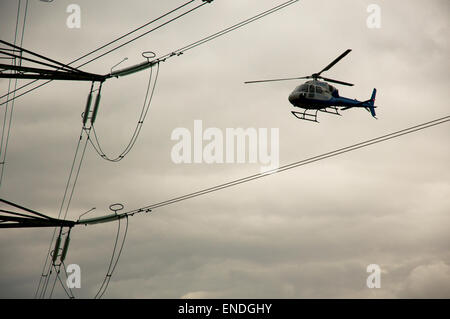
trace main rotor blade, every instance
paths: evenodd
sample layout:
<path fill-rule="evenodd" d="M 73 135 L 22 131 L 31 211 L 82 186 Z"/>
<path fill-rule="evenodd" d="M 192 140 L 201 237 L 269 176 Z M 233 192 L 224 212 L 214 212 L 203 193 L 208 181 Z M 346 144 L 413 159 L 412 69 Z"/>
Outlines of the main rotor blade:
<path fill-rule="evenodd" d="M 268 82 L 281 81 L 290 80 L 305 79 L 312 78 L 309 76 L 304 76 L 302 77 L 287 78 L 277 79 L 259 80 L 251 81 L 247 81 L 243 83 L 247 84 L 255 83 Z"/>
<path fill-rule="evenodd" d="M 350 83 L 337 80 L 335 80 L 319 76 L 321 77 L 318 77 L 328 82 L 336 83 L 338 84 L 350 86 L 352 86 L 355 84 Z"/>
<path fill-rule="evenodd" d="M 323 72 L 328 70 L 332 67 L 344 57 L 353 50 L 350 49 L 347 49 L 347 50 L 334 60 L 322 70 L 318 73 L 316 74 L 319 75 Z"/>

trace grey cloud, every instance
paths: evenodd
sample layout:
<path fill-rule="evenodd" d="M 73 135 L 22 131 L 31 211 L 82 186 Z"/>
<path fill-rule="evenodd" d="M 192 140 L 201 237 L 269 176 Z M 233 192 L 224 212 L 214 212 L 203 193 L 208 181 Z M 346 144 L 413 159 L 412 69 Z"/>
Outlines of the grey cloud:
<path fill-rule="evenodd" d="M 169 206 L 131 218 L 124 251 L 105 298 L 248 298 L 349 298 L 448 297 L 449 237 L 447 229 L 450 191 L 448 163 L 450 159 L 448 123 L 384 143 Z M 176 165 L 170 159 L 172 130 L 179 126 L 192 129 L 194 120 L 202 119 L 206 128 L 271 127 L 280 128 L 280 165 L 293 162 L 448 114 L 448 1 L 382 1 L 382 29 L 367 30 L 365 23 L 369 1 L 356 2 L 304 1 L 162 64 L 151 109 L 135 147 L 121 163 L 104 162 L 88 147 L 68 217 L 73 220 L 94 206 L 93 217 L 108 213 L 109 204 L 122 201 L 129 210 L 259 172 L 259 164 L 210 165 L 204 164 Z M 17 100 L 1 197 L 57 217 L 81 125 L 81 117 L 90 84 L 84 83 L 58 82 L 43 87 Z M 124 2 L 81 1 L 82 29 L 70 30 L 65 27 L 67 0 L 49 4 L 32 1 L 23 46 L 67 62 L 180 4 L 181 1 L 135 1 L 135 9 L 124 8 Z M 82 68 L 87 71 L 105 73 L 124 57 L 130 58 L 123 66 L 141 62 L 141 52 L 150 49 L 162 55 L 275 5 L 272 0 L 256 1 L 216 1 L 196 13 Z M 372 120 L 365 110 L 349 110 L 340 118 L 321 113 L 321 124 L 301 123 L 292 118 L 287 97 L 297 82 L 244 86 L 246 80 L 307 75 L 320 69 L 347 47 L 354 51 L 327 73 L 330 77 L 356 83 L 355 88 L 339 87 L 341 95 L 366 99 L 374 86 L 378 89 L 379 120 Z M 32 298 L 37 286 L 52 230 L 1 230 L 0 235 L 0 297 Z M 119 154 L 130 138 L 143 102 L 148 73 L 105 82 L 96 129 L 107 154 Z M 106 273 L 117 224 L 74 228 L 67 262 L 81 264 L 83 288 L 74 291 L 77 297 L 92 298 Z M 1 38 L 11 41 L 16 8 L 13 1 L 2 2 L 0 13 Z M 366 288 L 366 267 L 375 262 L 382 268 L 382 289 Z M 66 296 L 58 285 L 54 297 Z M 1 93 L 6 91 L 7 81 L 0 81 Z"/>

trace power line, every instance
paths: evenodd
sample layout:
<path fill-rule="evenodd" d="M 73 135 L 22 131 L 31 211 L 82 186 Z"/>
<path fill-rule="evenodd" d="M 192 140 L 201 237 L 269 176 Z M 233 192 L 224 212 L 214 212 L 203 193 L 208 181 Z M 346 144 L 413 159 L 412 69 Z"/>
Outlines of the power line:
<path fill-rule="evenodd" d="M 78 66 L 81 67 L 98 59 L 128 44 L 133 42 L 142 37 L 166 25 L 184 16 L 209 3 L 209 2 L 206 1 L 201 4 L 169 20 L 154 28 L 149 30 L 142 34 L 112 49 L 111 49 L 104 53 Z"/>
<path fill-rule="evenodd" d="M 285 165 L 269 171 L 248 176 L 201 190 L 160 202 L 127 212 L 127 214 L 132 214 L 146 210 L 151 210 L 179 202 L 203 195 L 220 190 L 265 177 L 274 174 L 309 164 L 346 153 L 372 145 L 377 144 L 392 139 L 444 123 L 450 121 L 450 115 L 440 118 L 391 133 L 338 149 L 299 161 Z"/>
<path fill-rule="evenodd" d="M 152 20 L 129 32 L 117 38 L 98 48 L 91 51 L 67 64 L 65 66 L 69 66 L 94 53 L 130 35 L 171 14 L 179 10 L 197 0 L 190 0 L 182 5 L 162 15 L 157 18 Z M 120 47 L 130 43 L 147 34 L 173 21 L 202 6 L 207 3 L 212 2 L 203 0 L 203 3 L 195 8 L 183 13 L 182 14 L 159 26 L 123 44 L 84 63 L 77 67 L 80 67 L 92 62 L 103 56 L 112 52 Z M 12 99 L 8 99 L 8 100 L 0 104 L 0 106 L 6 103 L 26 94 L 51 82 L 53 80 L 48 80 L 16 96 Z M 18 90 L 22 89 L 34 83 L 39 80 L 34 80 L 18 88 L 14 92 Z M 1 99 L 8 95 L 2 95 L 0 98 Z"/>
<path fill-rule="evenodd" d="M 58 273 L 58 276 L 57 276 L 61 285 L 69 299 L 74 299 L 75 297 L 71 288 L 69 286 L 67 290 L 63 282 L 60 277 L 60 273 Z M 63 261 L 62 263 L 64 272 L 66 275 L 67 278 L 67 270 L 65 265 Z"/>
<path fill-rule="evenodd" d="M 126 240 L 128 229 L 128 216 L 126 216 L 126 226 L 123 237 L 122 237 L 120 249 L 117 253 L 116 259 L 113 266 L 114 257 L 116 253 L 116 250 L 120 232 L 121 222 L 118 218 L 118 227 L 114 245 L 113 251 L 108 268 L 107 272 L 103 281 L 97 293 L 93 299 L 101 299 L 106 291 L 109 285 L 112 276 L 114 272 L 120 258 Z"/>
<path fill-rule="evenodd" d="M 75 299 L 75 296 L 71 288 L 69 286 L 68 289 L 70 293 L 69 298 L 71 299 Z M 66 273 L 66 282 L 68 278 L 67 277 L 67 272 L 68 274 L 64 261 L 60 262 L 62 263 L 64 270 L 65 275 Z M 63 286 L 64 290 L 65 290 L 64 284 Z"/>
<path fill-rule="evenodd" d="M 59 219 L 65 207 L 64 219 L 66 218 L 70 205 L 74 192 L 83 161 L 90 134 L 90 130 L 82 127 L 75 152 L 66 186 L 61 204 L 58 215 L 58 219 Z M 44 298 L 48 284 L 51 275 L 51 271 L 54 265 L 50 259 L 51 249 L 52 249 L 57 229 L 55 227 L 52 236 L 47 253 L 37 290 L 36 289 L 35 297 Z M 86 133 L 86 139 L 79 159 L 78 156 L 84 133 Z M 45 271 L 47 264 L 48 263 L 47 271 Z M 93 89 L 93 86 L 91 86 L 91 93 Z M 43 278 L 44 281 L 41 287 L 41 285 Z M 78 166 L 77 163 L 77 158 L 78 160 Z M 66 201 L 67 197 L 69 199 Z"/>
<path fill-rule="evenodd" d="M 107 43 L 96 49 L 91 51 L 84 55 L 71 62 L 70 64 L 72 64 L 106 47 L 136 32 L 157 21 L 175 12 L 197 0 L 191 0 L 170 11 L 150 21 L 119 37 Z"/>
<path fill-rule="evenodd" d="M 250 23 L 260 19 L 270 14 L 282 9 L 299 1 L 300 0 L 290 0 L 263 12 L 259 14 L 227 28 L 213 34 L 207 37 L 190 44 L 184 47 L 162 56 L 155 60 L 161 61 L 165 61 L 169 58 L 173 56 L 178 56 L 191 49 L 228 33 Z M 121 47 L 126 44 L 130 43 L 170 22 L 171 22 L 192 11 L 192 9 L 166 22 L 161 25 L 134 38 L 125 43 L 114 48 L 105 53 L 98 56 L 92 59 L 87 62 L 80 65 L 79 67 L 83 66 Z M 14 97 L 17 98 L 35 90 L 36 89 L 52 81 L 49 80 L 38 85 Z M 204 3 L 194 8 L 196 9 L 211 1 L 204 1 Z M 0 106 L 6 103 L 7 102 L 0 103 Z M 1 99 L 6 96 L 0 96 Z M 66 64 L 69 65 L 73 63 L 73 62 Z M 18 89 L 24 88 L 24 86 Z M 97 50 L 91 51 L 96 52 Z M 33 80 L 30 84 L 34 82 Z"/>
<path fill-rule="evenodd" d="M 49 267 L 46 273 L 44 273 L 48 260 L 49 262 L 50 253 L 56 232 L 56 228 L 55 227 L 53 234 L 49 247 L 45 263 L 44 264 L 43 270 L 35 296 L 45 297 L 46 290 L 48 285 L 53 266 L 50 262 Z M 90 127 L 86 139 L 86 143 L 85 143 L 75 178 L 66 208 L 64 219 L 66 218 L 70 204 L 73 194 L 80 170 L 87 144 L 89 140 Z M 134 133 L 131 141 L 127 147 L 123 155 L 119 160 L 129 152 L 136 141 L 138 135 L 144 119 L 148 111 L 148 107 L 141 112 L 141 120 L 136 129 Z M 78 143 L 69 177 L 64 194 L 63 200 L 61 206 L 58 217 L 58 219 L 61 214 L 72 175 L 80 144 L 84 127 L 83 127 Z M 93 61 L 99 58 L 99 56 L 83 64 L 84 65 Z M 193 9 L 177 17 L 178 18 L 188 13 L 193 11 Z M 206 1 L 202 5 L 195 7 L 197 8 L 212 1 Z M 152 91 L 151 98 L 153 95 L 154 89 L 156 85 L 156 80 Z M 54 282 L 51 292 L 52 294 L 55 284 Z M 44 281 L 42 288 L 41 289 L 42 278 Z M 77 60 L 72 62 L 67 65 L 69 65 L 79 60 L 78 58 Z M 147 99 L 148 95 L 148 88 L 147 90 L 147 94 L 145 99 Z M 48 81 L 39 86 L 41 86 L 51 81 Z M 139 28 L 131 32 L 131 33 L 137 31 Z M 106 285 L 105 290 L 110 281 L 108 279 L 108 284 Z M 92 92 L 93 86 L 91 86 L 91 94 Z M 190 1 L 185 4 L 191 3 L 193 1 Z M 132 41 L 128 41 L 126 44 L 130 43 Z M 114 51 L 111 50 L 105 54 Z M 159 71 L 159 63 L 158 65 L 158 73 Z M 178 9 L 170 11 L 173 12 Z M 97 49 L 92 52 L 98 51 Z M 31 90 L 33 90 L 38 87 L 36 87 Z M 142 118 L 142 112 L 144 116 Z M 110 44 L 115 41 L 108 43 Z M 148 105 L 150 105 L 150 100 Z M 179 8 L 184 7 L 180 6 Z M 147 24 L 146 25 L 150 24 L 151 22 Z M 100 147 L 100 144 L 97 145 Z M 153 20 L 155 21 L 159 19 Z M 100 56 L 104 56 L 104 54 Z M 104 290 L 102 294 L 103 296 Z M 164 23 L 167 24 L 168 22 Z M 145 33 L 148 34 L 149 32 Z M 145 100 L 144 104 L 145 107 Z M 97 141 L 98 144 L 98 138 Z M 56 277 L 55 280 L 56 283 Z"/>
<path fill-rule="evenodd" d="M 341 148 L 282 166 L 277 168 L 263 173 L 255 174 L 211 187 L 150 205 L 114 216 L 106 216 L 103 218 L 96 218 L 96 221 L 81 220 L 74 224 L 94 224 L 100 222 L 106 222 L 115 220 L 119 220 L 119 225 L 118 234 L 120 230 L 120 219 L 127 218 L 127 227 L 114 266 L 111 271 L 111 266 L 113 261 L 117 245 L 118 235 L 116 235 L 116 240 L 114 246 L 113 252 L 106 276 L 96 296 L 102 297 L 107 288 L 112 275 L 120 257 L 127 233 L 128 225 L 128 217 L 138 213 L 145 212 L 179 202 L 241 184 L 267 176 L 278 173 L 340 155 L 376 144 L 439 125 L 450 121 L 450 114 L 436 119 L 393 132 Z M 51 263 L 46 274 L 42 274 L 36 294 L 37 296 L 40 289 L 42 277 L 44 281 L 40 296 L 45 298 L 45 295 L 53 267 L 59 276 L 59 268 L 54 267 Z M 57 278 L 56 276 L 51 292 L 52 294 Z M 48 261 L 49 252 L 46 262 Z"/>
<path fill-rule="evenodd" d="M 199 196 L 244 183 L 267 176 L 309 164 L 340 155 L 376 144 L 393 139 L 445 123 L 450 121 L 450 115 L 449 115 L 426 122 L 380 136 L 354 144 L 331 151 L 315 156 L 288 164 L 279 167 L 265 172 L 251 175 L 204 189 L 181 196 L 133 210 L 119 214 L 115 214 L 97 218 L 80 220 L 74 222 L 68 221 L 71 227 L 82 224 L 87 225 L 108 222 L 125 218 L 141 212 L 149 212 L 154 209 L 158 208 Z M 2 199 L 3 202 L 24 209 L 16 204 L 11 203 Z M 34 213 L 36 212 L 26 209 Z"/>
<path fill-rule="evenodd" d="M 159 62 L 155 64 L 157 64 L 157 69 L 155 77 L 152 88 L 150 94 L 151 81 L 152 83 L 153 66 L 151 69 L 144 101 L 140 115 L 134 131 L 132 136 L 128 144 L 125 148 L 117 157 L 113 158 L 106 155 L 101 146 L 94 126 L 92 123 L 92 130 L 94 134 L 94 143 L 91 138 L 89 141 L 94 149 L 100 157 L 108 161 L 115 162 L 121 161 L 131 150 L 135 144 L 139 135 L 146 117 L 148 113 L 151 102 L 152 101 L 159 73 Z"/>
<path fill-rule="evenodd" d="M 9 114 L 9 118 L 7 121 L 8 113 L 8 103 L 6 103 L 4 117 L 0 149 L 0 163 L 1 167 L 0 174 L 0 188 L 3 180 L 4 171 L 6 163 L 6 157 L 7 151 L 10 135 L 12 122 L 12 118 L 14 109 L 14 102 L 18 80 L 16 78 L 14 81 L 14 88 L 12 92 L 10 91 L 11 85 L 11 78 L 8 84 L 8 91 L 7 96 L 13 93 L 13 97 Z M 22 29 L 20 39 L 20 47 L 23 43 L 24 34 L 25 30 L 26 20 L 28 9 L 28 0 L 26 0 L 25 5 L 23 21 Z M 15 29 L 14 42 L 15 46 L 18 34 L 18 28 L 20 17 L 20 13 L 21 1 L 19 0 L 18 5 L 17 16 Z M 4 135 L 6 123 L 8 123 L 8 126 L 4 149 L 3 148 Z M 22 54 L 21 52 L 19 57 L 18 55 L 19 63 L 18 61 L 19 67 L 22 63 Z M 14 65 L 16 65 L 16 57 L 14 57 Z"/>
<path fill-rule="evenodd" d="M 23 48 L 22 45 L 18 46 L 15 45 L 3 40 L 0 40 L 0 43 L 7 45 L 20 52 L 22 53 L 20 54 L 26 53 L 39 58 L 48 62 L 44 62 L 28 58 L 22 58 L 25 60 L 46 66 L 52 67 L 58 67 L 58 70 L 61 69 L 68 72 L 84 73 L 86 72 L 84 72 L 65 64 L 32 51 Z M 3 54 L 13 56 L 15 55 L 6 52 L 1 50 L 0 48 L 0 53 Z M 52 64 L 47 63 L 51 61 Z"/>
<path fill-rule="evenodd" d="M 178 56 L 191 49 L 215 39 L 237 29 L 238 29 L 248 24 L 258 20 L 266 16 L 276 12 L 299 1 L 300 0 L 290 0 L 254 16 L 238 23 L 199 40 L 192 43 L 170 53 L 164 55 L 156 59 L 158 60 L 163 61 L 173 56 Z"/>

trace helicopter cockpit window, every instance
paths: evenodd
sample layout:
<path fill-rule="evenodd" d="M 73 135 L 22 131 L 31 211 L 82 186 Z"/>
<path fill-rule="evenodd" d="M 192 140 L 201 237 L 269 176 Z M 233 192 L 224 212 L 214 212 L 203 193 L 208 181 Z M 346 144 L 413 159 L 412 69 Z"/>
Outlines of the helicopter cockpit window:
<path fill-rule="evenodd" d="M 309 85 L 309 92 L 314 93 L 315 92 L 314 87 L 313 85 Z"/>
<path fill-rule="evenodd" d="M 316 92 L 319 93 L 323 93 L 323 91 L 321 87 L 317 86 L 316 87 Z"/>
<path fill-rule="evenodd" d="M 307 92 L 308 90 L 308 86 L 306 85 L 301 85 L 298 90 L 301 92 Z"/>

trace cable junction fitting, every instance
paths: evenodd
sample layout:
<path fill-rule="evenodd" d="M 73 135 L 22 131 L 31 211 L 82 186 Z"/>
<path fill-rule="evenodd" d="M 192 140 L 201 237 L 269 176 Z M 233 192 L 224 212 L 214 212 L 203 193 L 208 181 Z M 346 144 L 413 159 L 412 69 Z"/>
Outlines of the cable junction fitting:
<path fill-rule="evenodd" d="M 115 77 L 117 77 L 116 78 L 132 74 L 149 68 L 159 63 L 159 60 L 154 60 L 150 61 L 146 61 L 136 65 L 125 68 L 112 72 L 104 77 L 108 78 Z"/>

